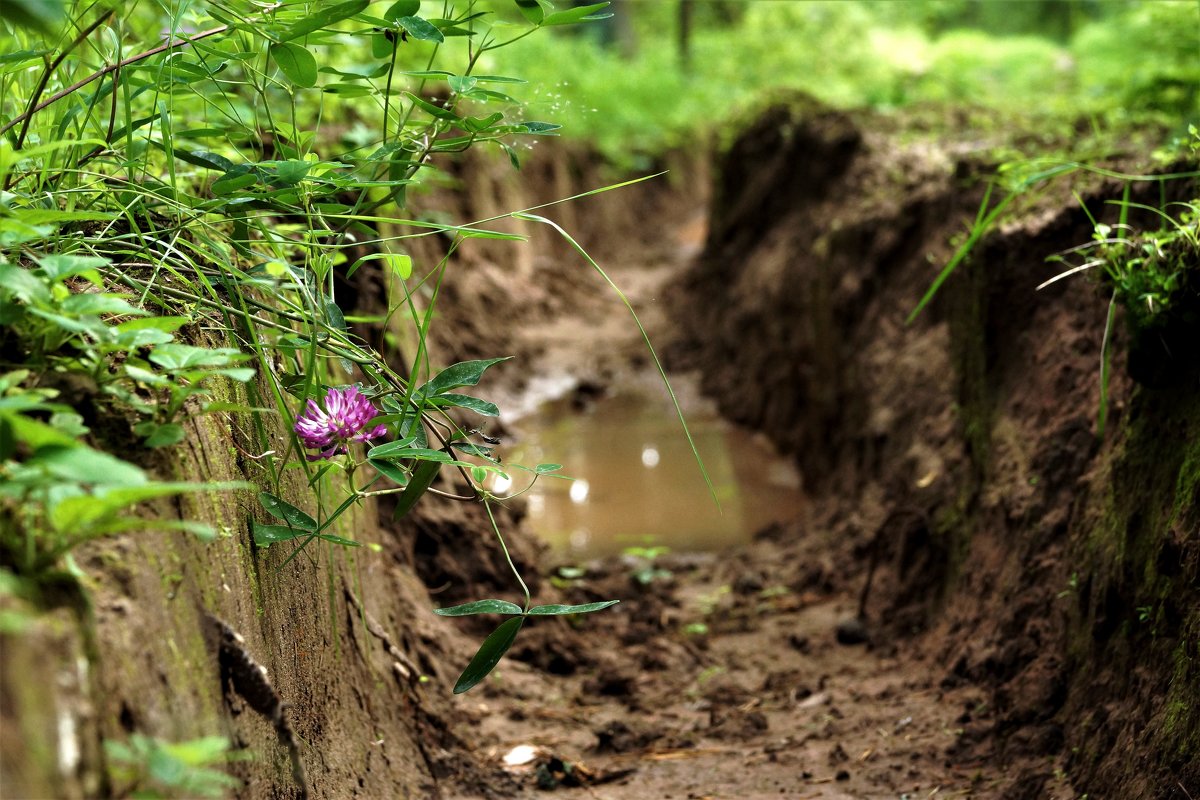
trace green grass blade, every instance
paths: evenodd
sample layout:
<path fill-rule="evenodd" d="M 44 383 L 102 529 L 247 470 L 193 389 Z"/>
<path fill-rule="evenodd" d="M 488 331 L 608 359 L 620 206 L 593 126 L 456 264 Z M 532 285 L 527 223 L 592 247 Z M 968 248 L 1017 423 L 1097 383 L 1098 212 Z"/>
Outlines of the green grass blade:
<path fill-rule="evenodd" d="M 510 215 L 515 218 L 545 224 L 557 231 L 588 263 L 603 279 L 616 294 L 630 314 L 638 329 L 671 400 L 694 458 L 712 498 L 719 510 L 721 506 L 717 493 L 695 443 L 678 400 L 663 366 L 641 321 L 628 298 L 607 273 L 574 238 L 555 222 L 542 216 L 521 212 Z"/>

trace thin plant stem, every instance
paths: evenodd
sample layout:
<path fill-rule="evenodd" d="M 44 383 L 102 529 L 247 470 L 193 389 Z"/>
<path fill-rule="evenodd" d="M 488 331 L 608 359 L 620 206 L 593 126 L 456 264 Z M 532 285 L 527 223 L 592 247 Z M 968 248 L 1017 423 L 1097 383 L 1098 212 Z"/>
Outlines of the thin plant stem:
<path fill-rule="evenodd" d="M 531 606 L 531 597 L 530 592 L 520 573 L 515 566 L 495 518 L 491 507 L 491 503 L 489 499 L 484 497 L 483 504 L 494 532 L 501 547 L 506 560 L 511 570 L 517 579 L 524 593 L 525 602 L 524 605 L 524 612 L 527 612 Z"/>

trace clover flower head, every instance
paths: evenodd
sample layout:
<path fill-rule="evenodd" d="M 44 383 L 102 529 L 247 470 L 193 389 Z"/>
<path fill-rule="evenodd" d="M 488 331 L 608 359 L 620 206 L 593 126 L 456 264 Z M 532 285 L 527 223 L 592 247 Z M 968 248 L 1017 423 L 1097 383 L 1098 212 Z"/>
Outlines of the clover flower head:
<path fill-rule="evenodd" d="M 376 408 L 354 385 L 342 389 L 332 388 L 327 392 L 324 411 L 311 398 L 307 403 L 306 410 L 297 417 L 294 430 L 305 447 L 319 451 L 306 457 L 311 461 L 328 458 L 346 453 L 348 442 L 366 442 L 384 435 L 387 431 L 386 426 L 380 425 L 368 430 L 367 423 L 379 414 Z"/>

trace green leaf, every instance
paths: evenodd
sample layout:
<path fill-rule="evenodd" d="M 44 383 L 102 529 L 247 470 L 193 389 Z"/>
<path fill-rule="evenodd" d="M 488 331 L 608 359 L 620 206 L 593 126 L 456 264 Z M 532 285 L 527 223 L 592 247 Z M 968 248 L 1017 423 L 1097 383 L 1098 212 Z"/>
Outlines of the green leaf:
<path fill-rule="evenodd" d="M 26 464 L 43 468 L 51 474 L 64 480 L 87 484 L 116 486 L 145 484 L 147 479 L 144 472 L 139 468 L 106 453 L 80 445 L 72 446 L 51 445 L 39 448 Z"/>
<path fill-rule="evenodd" d="M 511 356 L 491 359 L 467 361 L 457 363 L 447 368 L 421 387 L 416 394 L 426 397 L 442 394 L 456 388 L 477 385 L 484 371 L 493 365 L 511 359 Z"/>
<path fill-rule="evenodd" d="M 442 466 L 438 461 L 422 461 L 416 468 L 405 490 L 399 495 L 392 519 L 399 519 L 406 515 L 411 510 L 432 484 Z"/>
<path fill-rule="evenodd" d="M 418 70 L 416 71 L 406 71 L 398 73 L 406 76 L 422 78 L 434 78 L 434 79 L 449 78 L 455 74 L 444 70 Z"/>
<path fill-rule="evenodd" d="M 411 256 L 405 254 L 385 253 L 383 258 L 388 265 L 402 280 L 406 280 L 412 275 L 413 267 L 413 262 Z"/>
<path fill-rule="evenodd" d="M 268 493 L 264 492 L 259 495 L 260 502 L 266 511 L 273 516 L 287 522 L 290 526 L 304 530 L 311 531 L 317 530 L 318 526 L 317 522 L 305 512 L 278 498 Z"/>
<path fill-rule="evenodd" d="M 389 57 L 393 52 L 395 47 L 395 43 L 387 38 L 383 33 L 379 33 L 370 37 L 371 49 L 372 56 L 376 59 L 383 59 Z"/>
<path fill-rule="evenodd" d="M 344 332 L 348 330 L 347 324 L 343 313 L 334 301 L 330 300 L 325 304 L 325 313 L 326 323 L 333 328 Z"/>
<path fill-rule="evenodd" d="M 543 463 L 536 466 L 534 470 L 537 475 L 547 475 L 558 471 L 562 469 L 564 465 L 551 463 Z"/>
<path fill-rule="evenodd" d="M 131 365 L 127 363 L 123 368 L 126 375 L 136 381 L 150 386 L 163 387 L 171 385 L 171 380 L 167 377 L 161 374 L 137 367 Z"/>
<path fill-rule="evenodd" d="M 403 487 L 407 485 L 409 481 L 409 475 L 395 463 L 386 460 L 367 458 L 368 462 L 379 472 L 391 480 L 399 486 Z"/>
<path fill-rule="evenodd" d="M 367 457 L 373 459 L 379 459 L 391 457 L 398 453 L 405 451 L 416 441 L 416 436 L 407 436 L 395 441 L 373 447 L 367 452 Z"/>
<path fill-rule="evenodd" d="M 348 280 L 361 266 L 370 261 L 381 260 L 403 280 L 407 280 L 412 274 L 412 259 L 409 255 L 394 253 L 373 253 L 364 256 L 356 261 L 345 273 Z"/>
<path fill-rule="evenodd" d="M 317 538 L 347 547 L 361 547 L 362 543 L 334 535 L 325 533 L 318 533 Z"/>
<path fill-rule="evenodd" d="M 47 283 L 29 270 L 12 264 L 0 263 L 0 285 L 6 294 L 10 294 L 27 303 L 32 302 L 50 302 L 50 293 Z"/>
<path fill-rule="evenodd" d="M 62 301 L 61 308 L 64 312 L 76 315 L 115 314 L 131 316 L 146 316 L 147 312 L 132 305 L 123 298 L 114 294 L 99 294 L 85 293 L 72 295 Z"/>
<path fill-rule="evenodd" d="M 0 64 L 3 68 L 0 73 L 6 73 L 17 70 L 36 62 L 40 61 L 42 56 L 52 52 L 52 51 L 44 49 L 38 50 L 22 50 L 8 53 L 0 56 Z"/>
<path fill-rule="evenodd" d="M 227 173 L 215 181 L 210 188 L 214 196 L 225 197 L 257 184 L 259 179 L 257 174 L 250 172 L 242 172 L 241 174 Z"/>
<path fill-rule="evenodd" d="M 414 444 L 420 447 L 429 447 L 428 436 L 422 423 L 420 415 L 414 415 L 410 416 L 405 416 L 402 420 L 399 427 L 398 433 L 402 438 L 410 436 L 415 437 Z"/>
<path fill-rule="evenodd" d="M 284 75 L 295 85 L 306 88 L 314 87 L 317 80 L 317 67 L 315 58 L 305 47 L 289 42 L 270 45 L 269 52 L 271 57 Z"/>
<path fill-rule="evenodd" d="M 514 0 L 515 3 L 522 15 L 531 23 L 535 25 L 540 25 L 548 12 L 553 11 L 553 6 L 543 0 Z"/>
<path fill-rule="evenodd" d="M 610 607 L 620 602 L 619 600 L 611 600 L 578 605 L 547 605 L 532 607 L 527 613 L 531 615 L 560 615 L 590 613 Z"/>
<path fill-rule="evenodd" d="M 234 348 L 209 348 L 173 343 L 158 346 L 150 353 L 149 360 L 167 370 L 181 370 L 209 366 L 220 367 L 246 360 L 246 356 Z"/>
<path fill-rule="evenodd" d="M 475 87 L 478 82 L 478 78 L 467 76 L 459 76 L 451 76 L 447 79 L 450 87 L 455 92 L 461 94 L 468 92 Z"/>
<path fill-rule="evenodd" d="M 459 118 L 453 111 L 433 104 L 410 92 L 405 92 L 416 107 L 420 108 L 435 118 L 451 121 L 457 121 Z"/>
<path fill-rule="evenodd" d="M 542 134 L 561 129 L 561 125 L 553 123 L 534 121 L 525 121 L 514 126 L 518 129 L 523 129 L 524 132 L 536 134 Z"/>
<path fill-rule="evenodd" d="M 268 180 L 273 186 L 291 186 L 297 184 L 305 178 L 313 165 L 305 160 L 292 159 L 279 162 L 275 165 L 274 176 Z"/>
<path fill-rule="evenodd" d="M 411 459 L 423 461 L 430 461 L 444 464 L 454 462 L 450 455 L 440 450 L 416 447 L 408 447 L 396 449 L 386 449 L 389 445 L 384 445 L 379 448 L 380 452 L 368 455 L 377 459 L 385 458 L 393 461 Z"/>
<path fill-rule="evenodd" d="M 463 239 L 472 239 L 472 238 L 522 242 L 527 240 L 527 236 L 465 227 L 447 226 L 441 230 L 447 233 L 452 232 L 459 234 Z"/>
<path fill-rule="evenodd" d="M 36 450 L 51 445 L 69 448 L 81 448 L 74 438 L 65 434 L 56 428 L 43 422 L 29 418 L 20 414 L 3 414 L 10 422 L 15 440 L 24 443 L 32 449 Z M 14 398 L 3 398 L 2 401 L 10 401 Z M 139 484 L 145 481 L 134 481 Z"/>
<path fill-rule="evenodd" d="M 475 75 L 474 78 L 480 82 L 496 83 L 519 84 L 528 83 L 525 80 L 513 77 L 494 75 Z"/>
<path fill-rule="evenodd" d="M 286 42 L 309 34 L 360 13 L 369 5 L 369 0 L 347 0 L 347 1 L 323 8 L 296 23 L 284 31 L 279 37 L 279 42 Z"/>
<path fill-rule="evenodd" d="M 517 616 L 504 622 L 487 637 L 469 664 L 460 676 L 453 690 L 456 695 L 467 691 L 476 685 L 492 671 L 513 643 L 524 621 L 524 616 Z"/>
<path fill-rule="evenodd" d="M 498 122 L 503 119 L 504 115 L 500 112 L 496 112 L 486 117 L 467 117 L 462 119 L 462 123 L 466 130 L 476 133 L 482 132 L 489 129 Z"/>
<path fill-rule="evenodd" d="M 56 254 L 39 257 L 38 263 L 44 273 L 53 280 L 60 280 L 67 277 L 85 274 L 104 267 L 111 263 L 108 258 L 100 257 Z M 95 283 L 94 278 L 87 278 Z"/>
<path fill-rule="evenodd" d="M 115 329 L 120 333 L 151 329 L 169 333 L 173 333 L 189 321 L 186 317 L 179 316 L 158 316 L 132 320 L 120 324 Z"/>
<path fill-rule="evenodd" d="M 331 84 L 325 84 L 322 89 L 325 93 L 334 94 L 346 99 L 376 95 L 376 90 L 368 86 L 344 82 Z"/>
<path fill-rule="evenodd" d="M 440 30 L 424 19 L 414 16 L 405 16 L 397 19 L 394 22 L 404 29 L 411 36 L 416 39 L 425 41 L 444 42 L 444 36 Z"/>
<path fill-rule="evenodd" d="M 217 154 L 205 151 L 190 151 L 175 146 L 172 150 L 174 157 L 191 164 L 209 169 L 218 170 L 224 173 L 234 168 L 235 164 L 224 157 Z"/>
<path fill-rule="evenodd" d="M 587 21 L 596 21 L 611 18 L 613 13 L 596 13 L 609 6 L 610 2 L 603 2 L 590 5 L 582 6 L 552 13 L 545 16 L 541 23 L 544 26 L 564 25 Z"/>
<path fill-rule="evenodd" d="M 488 599 L 450 607 L 434 609 L 436 615 L 453 617 L 495 613 L 500 614 L 519 615 L 523 613 L 521 607 L 508 601 Z"/>
<path fill-rule="evenodd" d="M 438 407 L 462 407 L 475 412 L 484 416 L 495 417 L 499 416 L 499 408 L 494 404 L 472 396 L 446 392 L 431 399 L 431 404 Z"/>
<path fill-rule="evenodd" d="M 383 15 L 383 19 L 393 23 L 403 17 L 410 17 L 416 15 L 420 8 L 421 0 L 398 0 L 391 5 Z"/>
<path fill-rule="evenodd" d="M 51 34 L 64 19 L 67 6 L 62 0 L 4 0 L 0 5 L 0 18 L 19 26 L 35 29 L 45 34 Z"/>
<path fill-rule="evenodd" d="M 79 495 L 71 496 L 53 504 L 48 511 L 51 524 L 56 530 L 75 532 L 104 523 L 110 523 L 116 513 L 140 502 L 178 494 L 211 491 L 221 491 L 248 488 L 249 484 L 239 482 L 215 483 L 155 482 L 137 486 L 126 486 L 104 489 L 92 495 Z M 170 527 L 179 528 L 179 520 L 152 520 L 144 520 L 148 527 L 155 525 L 163 526 L 170 522 Z M 184 529 L 197 530 L 182 525 Z"/>
<path fill-rule="evenodd" d="M 256 544 L 261 547 L 268 547 L 274 543 L 290 540 L 302 536 L 314 535 L 314 531 L 299 530 L 281 525 L 266 525 L 255 522 L 252 525 L 253 537 Z"/>
<path fill-rule="evenodd" d="M 180 425 L 172 423 L 156 425 L 153 430 L 145 439 L 144 443 L 147 448 L 158 448 L 173 445 L 183 440 L 186 434 L 184 428 Z"/>

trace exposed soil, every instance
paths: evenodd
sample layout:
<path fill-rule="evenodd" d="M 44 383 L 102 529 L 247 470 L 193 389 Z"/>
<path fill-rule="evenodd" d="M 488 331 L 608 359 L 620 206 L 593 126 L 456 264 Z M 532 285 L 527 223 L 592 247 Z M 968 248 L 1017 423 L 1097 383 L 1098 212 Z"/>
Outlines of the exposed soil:
<path fill-rule="evenodd" d="M 903 514 L 888 520 L 880 497 L 857 513 L 818 504 L 804 524 L 762 530 L 751 546 L 720 554 L 678 554 L 658 561 L 673 576 L 644 586 L 634 580 L 635 564 L 617 558 L 593 563 L 560 594 L 570 603 L 622 597 L 621 606 L 574 621 L 538 621 L 525 629 L 495 677 L 459 702 L 485 758 L 500 765 L 506 755 L 532 760 L 505 770 L 525 792 L 558 788 L 604 798 L 674 798 L 1073 797 L 1063 782 L 1053 779 L 1053 745 L 1029 773 L 1026 757 L 1000 759 L 993 735 L 995 699 L 985 686 L 953 677 L 939 658 L 944 639 L 896 638 L 894 620 L 857 616 L 871 532 L 883 525 L 921 529 Z M 521 328 L 513 341 L 531 374 L 564 377 L 554 388 L 584 395 L 626 382 L 651 380 L 645 350 L 627 313 L 601 283 L 567 280 L 562 262 L 547 262 L 540 283 L 553 289 L 563 311 Z M 649 261 L 616 258 L 611 274 L 633 302 L 657 343 L 669 342 L 678 307 L 668 303 L 669 286 L 685 278 L 706 236 L 702 208 L 678 215 L 671 248 Z M 462 622 L 462 627 L 479 639 L 490 630 L 487 622 Z M 914 537 L 909 557 L 887 552 L 888 558 L 928 559 Z M 520 391 L 538 393 L 539 386 L 520 385 Z M 880 604 L 894 605 L 895 589 Z M 920 348 L 907 357 L 921 364 Z M 944 329 L 934 339 L 945 349 Z M 875 589 L 892 578 L 880 574 Z"/>
<path fill-rule="evenodd" d="M 1125 430 L 1127 414 L 1161 414 L 1125 372 L 1123 330 L 1115 331 L 1108 437 L 1095 436 L 1096 386 L 1108 297 L 1088 283 L 1064 281 L 1039 294 L 1033 288 L 1060 269 L 1045 257 L 1089 240 L 1092 226 L 1065 184 L 1034 197 L 981 245 L 914 325 L 904 322 L 978 210 L 991 151 L 1014 135 L 997 125 L 954 137 L 899 136 L 889 121 L 836 114 L 801 102 L 774 107 L 746 129 L 720 163 L 709 229 L 677 209 L 675 247 L 648 259 L 627 252 L 609 262 L 676 370 L 693 370 L 729 418 L 763 430 L 798 460 L 812 503 L 807 521 L 764 532 L 738 552 L 670 560 L 671 581 L 640 588 L 619 560 L 596 564 L 566 592 L 574 603 L 621 596 L 624 604 L 578 622 L 544 623 L 525 631 L 498 678 L 459 703 L 493 762 L 525 744 L 536 748 L 533 765 L 507 771 L 527 791 L 582 784 L 595 797 L 767 797 L 1187 798 L 1196 795 L 1195 732 L 1187 698 L 1195 679 L 1185 611 L 1171 628 L 1137 629 L 1134 608 L 1172 591 L 1191 597 L 1192 553 L 1194 489 L 1186 455 L 1168 455 L 1155 483 L 1112 493 L 1111 479 L 1140 469 L 1128 454 L 1154 445 Z M 535 374 L 572 374 L 586 394 L 646 374 L 646 360 L 618 303 L 599 304 L 553 261 L 537 279 L 561 305 L 513 335 L 517 351 L 532 354 Z M 1072 185 L 1095 212 L 1122 187 L 1093 175 Z M 1176 515 L 1153 517 L 1175 531 L 1160 548 L 1161 527 L 1144 522 L 1143 504 L 1169 508 L 1177 474 Z M 1095 542 L 1124 531 L 1125 518 L 1144 542 L 1115 550 Z M 1144 579 L 1124 552 L 1159 553 Z M 875 579 L 864 616 L 857 615 L 867 573 Z M 1156 185 L 1134 184 L 1134 196 L 1155 203 Z M 1105 666 L 1107 643 L 1117 642 L 1120 666 Z M 1176 668 L 1138 657 L 1133 641 Z M 1115 712 L 1129 718 L 1108 733 Z"/>

